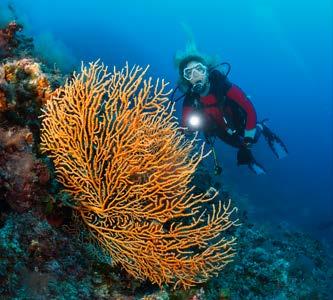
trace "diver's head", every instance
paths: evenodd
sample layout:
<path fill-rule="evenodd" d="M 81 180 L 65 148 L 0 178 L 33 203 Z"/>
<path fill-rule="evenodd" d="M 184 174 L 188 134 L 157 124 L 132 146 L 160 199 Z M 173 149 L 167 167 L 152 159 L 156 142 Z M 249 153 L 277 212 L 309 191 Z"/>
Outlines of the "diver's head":
<path fill-rule="evenodd" d="M 198 56 L 189 56 L 182 61 L 179 65 L 179 73 L 181 77 L 187 84 L 191 89 L 191 90 L 195 92 L 200 93 L 204 91 L 207 85 L 208 81 L 208 67 L 205 61 L 202 57 Z"/>

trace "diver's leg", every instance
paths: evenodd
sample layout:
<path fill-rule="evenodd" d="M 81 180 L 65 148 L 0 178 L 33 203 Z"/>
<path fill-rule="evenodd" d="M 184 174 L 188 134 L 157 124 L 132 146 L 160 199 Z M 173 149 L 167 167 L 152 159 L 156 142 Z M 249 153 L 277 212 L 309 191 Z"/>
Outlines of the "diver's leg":
<path fill-rule="evenodd" d="M 242 137 L 238 135 L 229 136 L 216 134 L 222 141 L 229 145 L 238 149 L 237 154 L 237 164 L 238 166 L 243 165 L 247 165 L 251 171 L 255 173 L 257 175 L 266 174 L 266 172 L 264 168 L 256 161 L 250 149 L 245 147 L 243 141 Z M 260 137 L 258 136 L 257 140 Z M 258 133 L 259 135 L 262 133 Z"/>
<path fill-rule="evenodd" d="M 263 125 L 261 123 L 257 123 L 256 126 L 256 132 L 254 138 L 254 143 L 257 143 L 262 134 L 263 130 Z"/>

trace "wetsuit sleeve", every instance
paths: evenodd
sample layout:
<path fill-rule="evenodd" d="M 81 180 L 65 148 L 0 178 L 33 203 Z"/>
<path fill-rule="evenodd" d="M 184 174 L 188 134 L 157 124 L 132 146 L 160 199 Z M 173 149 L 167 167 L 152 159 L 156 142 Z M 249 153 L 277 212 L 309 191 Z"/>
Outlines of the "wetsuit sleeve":
<path fill-rule="evenodd" d="M 227 95 L 228 98 L 234 101 L 245 111 L 247 119 L 246 120 L 246 124 L 245 128 L 244 137 L 254 138 L 256 131 L 256 126 L 257 118 L 255 109 L 253 105 L 250 100 L 246 97 L 245 93 L 237 86 L 233 84 L 232 84 L 231 88 L 228 90 Z"/>
<path fill-rule="evenodd" d="M 188 118 L 190 114 L 193 110 L 192 101 L 191 97 L 188 95 L 186 95 L 183 103 L 182 114 L 182 123 L 181 121 L 182 127 L 187 127 L 187 124 Z"/>

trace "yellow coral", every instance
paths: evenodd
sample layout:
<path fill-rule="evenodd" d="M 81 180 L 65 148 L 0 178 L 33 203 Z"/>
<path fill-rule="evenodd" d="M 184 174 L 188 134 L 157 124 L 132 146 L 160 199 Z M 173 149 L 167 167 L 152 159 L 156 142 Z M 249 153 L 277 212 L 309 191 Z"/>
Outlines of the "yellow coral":
<path fill-rule="evenodd" d="M 178 122 L 172 115 L 173 109 L 167 97 L 169 93 L 164 91 L 167 84 L 159 79 L 154 86 L 151 78 L 144 80 L 147 69 L 126 67 L 120 71 L 114 69 L 112 74 L 107 72 L 107 68 L 97 62 L 87 67 L 82 66 L 81 73 L 75 74 L 72 80 L 59 88 L 45 107 L 42 120 L 41 150 L 47 153 L 53 158 L 58 179 L 75 200 L 74 208 L 81 217 L 84 223 L 102 247 L 110 253 L 114 263 L 119 264 L 128 272 L 138 279 L 148 279 L 160 285 L 165 283 L 186 288 L 207 280 L 218 273 L 234 256 L 235 238 L 226 239 L 223 232 L 236 223 L 229 218 L 234 209 L 230 208 L 230 201 L 224 205 L 220 202 L 211 205 L 209 214 L 203 206 L 215 201 L 216 195 L 200 194 L 196 195 L 192 193 L 194 187 L 190 185 L 193 174 L 198 164 L 204 156 L 202 146 L 199 152 L 192 155 L 195 141 L 187 141 L 178 129 Z"/>
<path fill-rule="evenodd" d="M 4 77 L 6 81 L 11 82 L 15 82 L 16 80 L 16 70 L 15 65 L 11 63 L 8 63 L 4 65 L 4 67 L 5 77 Z"/>
<path fill-rule="evenodd" d="M 41 75 L 37 80 L 36 88 L 37 98 L 38 99 L 44 104 L 45 103 L 51 98 L 52 92 L 51 90 L 49 81 L 46 76 Z"/>
<path fill-rule="evenodd" d="M 6 110 L 7 108 L 7 102 L 6 97 L 4 92 L 0 90 L 0 112 L 2 112 Z"/>
<path fill-rule="evenodd" d="M 3 65 L 0 65 L 0 83 L 2 83 L 5 79 L 5 71 Z"/>
<path fill-rule="evenodd" d="M 18 82 L 17 75 L 18 72 L 22 72 L 27 75 L 25 87 L 30 90 L 36 93 L 37 99 L 43 103 L 50 99 L 52 93 L 50 83 L 46 75 L 42 72 L 40 64 L 29 58 L 24 58 L 19 60 L 15 60 L 11 62 L 8 62 L 2 66 L 0 66 L 0 82 L 2 78 L 8 82 L 14 84 Z"/>
<path fill-rule="evenodd" d="M 40 66 L 40 64 L 31 59 L 25 58 L 22 59 L 17 61 L 16 66 L 25 72 L 25 73 L 33 78 L 37 78 L 37 77 L 41 76 L 42 72 Z"/>

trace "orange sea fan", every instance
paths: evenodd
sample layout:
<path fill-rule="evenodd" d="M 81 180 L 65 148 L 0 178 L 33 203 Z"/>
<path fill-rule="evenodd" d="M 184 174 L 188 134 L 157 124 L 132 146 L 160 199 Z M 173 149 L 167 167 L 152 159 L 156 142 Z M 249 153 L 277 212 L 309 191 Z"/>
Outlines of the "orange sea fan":
<path fill-rule="evenodd" d="M 82 67 L 80 74 L 74 74 L 73 79 L 57 90 L 44 107 L 41 134 L 41 150 L 53 158 L 58 179 L 72 196 L 75 202 L 74 208 L 81 217 L 83 222 L 102 247 L 110 253 L 114 263 L 119 264 L 128 272 L 138 279 L 148 279 L 160 285 L 165 283 L 186 288 L 206 280 L 215 275 L 230 261 L 235 254 L 234 250 L 235 238 L 225 238 L 225 230 L 236 224 L 230 217 L 235 208 L 231 209 L 230 202 L 223 204 L 215 199 L 217 194 L 193 194 L 193 187 L 190 183 L 197 166 L 204 156 L 203 147 L 193 154 L 196 140 L 187 140 L 179 130 L 178 122 L 173 115 L 174 109 L 167 97 L 170 92 L 165 92 L 166 84 L 162 79 L 153 84 L 152 78 L 144 79 L 147 70 L 136 66 L 130 69 L 127 64 L 120 72 L 114 68 L 112 73 L 108 73 L 107 68 L 96 62 Z M 211 203 L 210 213 L 204 208 Z"/>

